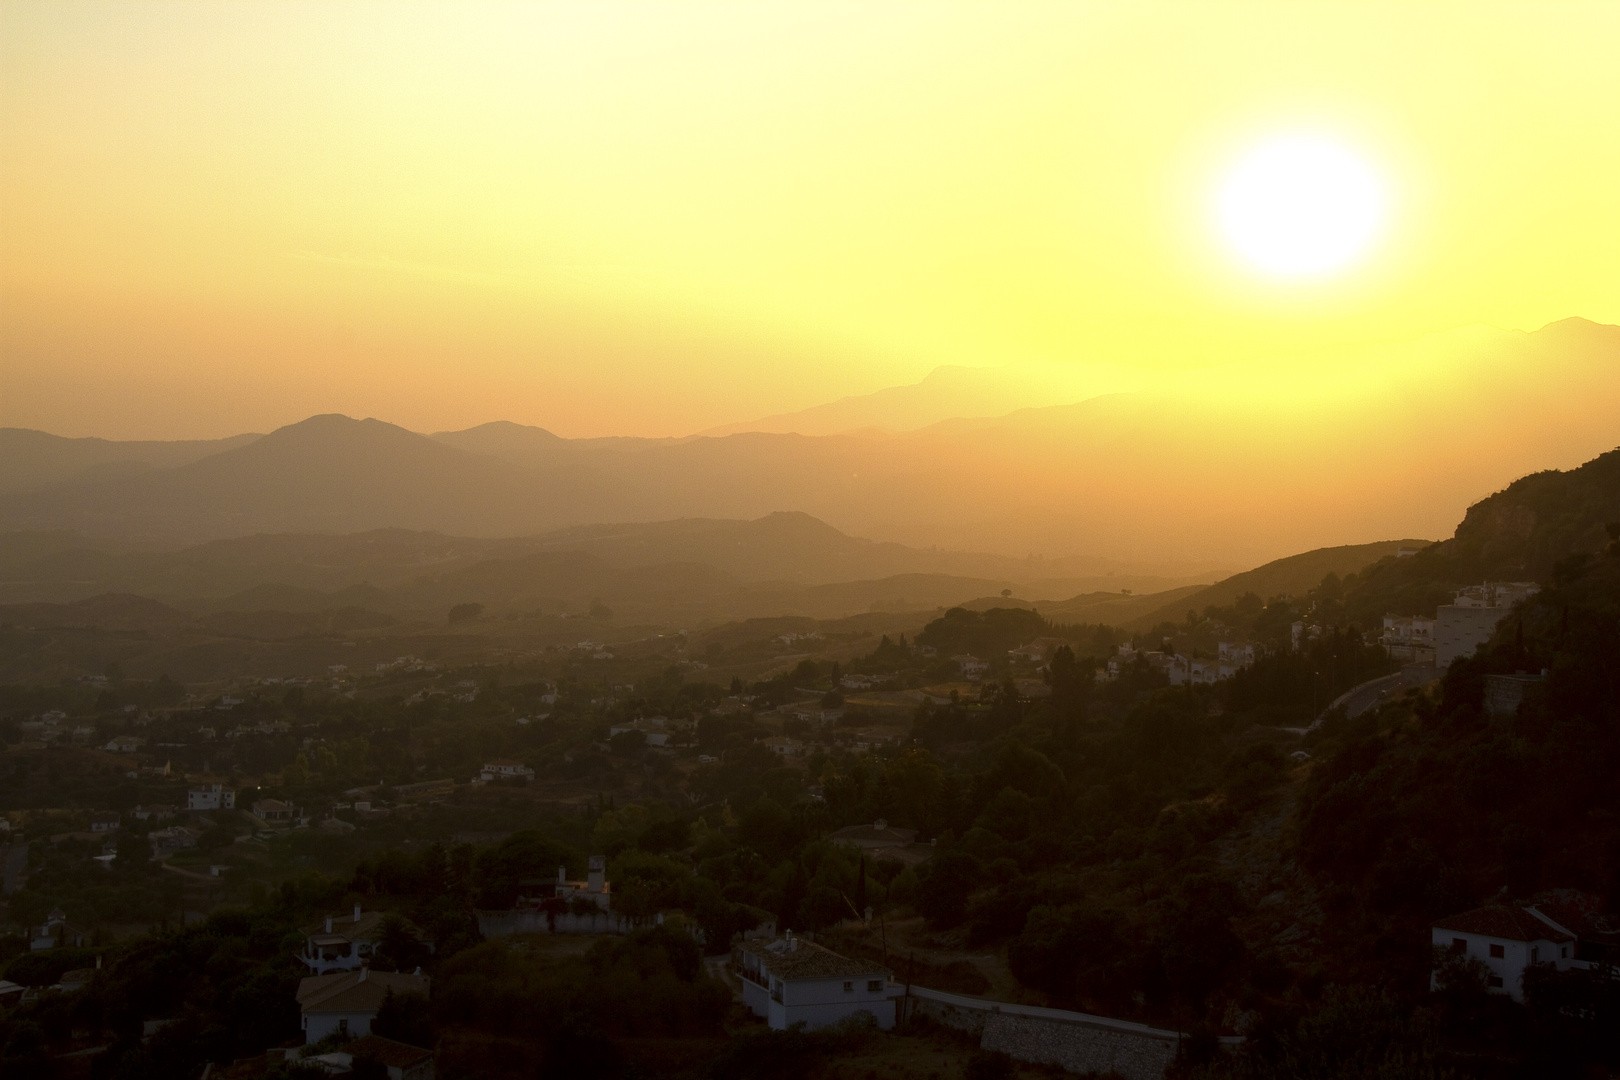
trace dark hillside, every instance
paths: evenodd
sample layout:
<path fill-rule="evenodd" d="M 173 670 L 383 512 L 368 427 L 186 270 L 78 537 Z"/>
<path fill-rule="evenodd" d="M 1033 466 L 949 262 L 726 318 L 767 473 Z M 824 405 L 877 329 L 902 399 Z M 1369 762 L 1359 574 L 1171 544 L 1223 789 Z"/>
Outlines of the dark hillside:
<path fill-rule="evenodd" d="M 1342 578 L 1364 570 L 1386 559 L 1393 560 L 1400 548 L 1427 548 L 1431 542 L 1407 539 L 1318 549 L 1277 560 L 1225 579 L 1196 593 L 1168 597 L 1166 604 L 1133 618 L 1126 626 L 1145 630 L 1165 621 L 1179 622 L 1188 610 L 1201 612 L 1210 607 L 1226 607 L 1249 592 L 1266 599 L 1282 596 L 1302 596 L 1317 586 L 1328 573 Z"/>
<path fill-rule="evenodd" d="M 1365 627 L 1375 626 L 1385 612 L 1432 615 L 1437 604 L 1449 602 L 1457 587 L 1487 580 L 1546 580 L 1560 561 L 1572 555 L 1596 552 L 1607 542 L 1607 525 L 1620 520 L 1620 452 L 1618 448 L 1567 472 L 1552 470 L 1529 475 L 1470 507 L 1452 538 L 1433 545 L 1409 560 L 1386 559 L 1367 569 L 1354 581 L 1346 581 L 1344 608 L 1347 617 Z"/>

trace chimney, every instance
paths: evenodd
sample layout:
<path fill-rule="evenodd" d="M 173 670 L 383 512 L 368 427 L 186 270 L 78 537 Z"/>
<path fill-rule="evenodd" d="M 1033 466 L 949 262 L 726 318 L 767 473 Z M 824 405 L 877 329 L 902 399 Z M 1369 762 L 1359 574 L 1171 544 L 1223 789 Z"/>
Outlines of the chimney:
<path fill-rule="evenodd" d="M 557 884 L 562 885 L 566 884 L 566 870 L 565 866 L 559 865 L 557 872 Z"/>
<path fill-rule="evenodd" d="M 356 924 L 360 921 L 362 908 L 360 904 L 356 903 L 353 908 L 353 920 Z"/>
<path fill-rule="evenodd" d="M 360 971 L 358 982 L 364 982 L 367 978 L 368 966 L 362 965 L 359 970 Z"/>
<path fill-rule="evenodd" d="M 588 870 L 588 893 L 600 893 L 604 892 L 605 874 L 605 856 L 595 855 L 589 857 Z"/>
<path fill-rule="evenodd" d="M 325 920 L 325 931 L 328 935 L 332 932 L 333 926 L 333 920 L 331 916 L 327 916 Z"/>

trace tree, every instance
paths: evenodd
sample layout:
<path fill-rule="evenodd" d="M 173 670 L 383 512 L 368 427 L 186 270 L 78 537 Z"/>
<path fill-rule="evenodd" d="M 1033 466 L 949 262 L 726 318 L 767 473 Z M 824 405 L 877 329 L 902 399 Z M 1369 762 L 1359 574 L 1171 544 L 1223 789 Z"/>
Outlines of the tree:
<path fill-rule="evenodd" d="M 372 1033 L 414 1046 L 431 1048 L 436 1038 L 429 1001 L 425 996 L 413 993 L 397 994 L 389 989 L 371 1026 Z"/>

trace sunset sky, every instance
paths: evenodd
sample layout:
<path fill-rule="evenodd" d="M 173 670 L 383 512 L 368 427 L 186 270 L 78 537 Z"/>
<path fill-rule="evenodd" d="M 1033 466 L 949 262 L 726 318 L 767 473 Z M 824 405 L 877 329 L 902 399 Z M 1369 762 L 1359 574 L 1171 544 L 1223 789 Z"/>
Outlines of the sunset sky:
<path fill-rule="evenodd" d="M 834 4 L 0 3 L 0 424 L 120 438 L 220 437 L 334 410 L 433 431 L 507 418 L 569 434 L 682 434 L 917 380 L 939 364 L 1035 366 L 1047 376 L 1053 402 L 1172 381 L 1222 364 L 1406 338 L 1474 323 L 1529 330 L 1572 315 L 1620 324 L 1620 4 Z M 1266 221 L 1230 221 L 1272 207 L 1269 186 L 1295 166 L 1325 170 L 1325 214 L 1367 224 L 1322 259 L 1264 251 Z M 1264 363 L 1248 365 L 1256 395 L 1269 393 Z"/>

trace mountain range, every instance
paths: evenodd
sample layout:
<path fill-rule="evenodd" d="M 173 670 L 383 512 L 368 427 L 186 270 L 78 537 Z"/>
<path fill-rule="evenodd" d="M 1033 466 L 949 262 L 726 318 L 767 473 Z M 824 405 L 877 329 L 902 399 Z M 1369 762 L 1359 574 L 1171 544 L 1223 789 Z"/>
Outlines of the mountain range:
<path fill-rule="evenodd" d="M 1445 533 L 1477 494 L 1546 467 L 1572 467 L 1620 442 L 1620 328 L 1571 319 L 1529 334 L 1474 327 L 1397 345 L 1305 358 L 1261 371 L 1212 370 L 1175 385 L 986 417 L 950 419 L 912 431 L 821 434 L 750 432 L 671 439 L 563 439 L 541 429 L 503 422 L 425 436 L 375 419 L 319 416 L 268 433 L 207 444 L 120 443 L 66 439 L 15 429 L 0 431 L 0 530 L 62 531 L 170 547 L 259 533 L 354 532 L 391 528 L 488 538 L 539 534 L 600 523 L 763 518 L 778 510 L 807 513 L 842 532 L 911 546 L 1051 556 L 1050 578 L 1132 571 L 1186 579 L 1360 538 Z M 909 562 L 887 572 L 963 572 Z"/>

